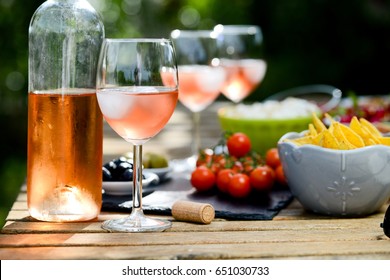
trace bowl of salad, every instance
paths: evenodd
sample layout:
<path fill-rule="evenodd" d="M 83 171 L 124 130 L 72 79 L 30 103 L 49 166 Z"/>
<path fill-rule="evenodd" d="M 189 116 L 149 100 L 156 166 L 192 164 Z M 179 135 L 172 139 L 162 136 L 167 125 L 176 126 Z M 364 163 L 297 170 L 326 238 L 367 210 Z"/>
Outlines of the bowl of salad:
<path fill-rule="evenodd" d="M 290 131 L 300 131 L 306 129 L 312 118 L 312 113 L 321 114 L 320 108 L 315 104 L 306 100 L 293 97 L 289 97 L 281 101 L 271 100 L 249 104 L 243 104 L 231 105 L 221 108 L 218 112 L 218 117 L 222 130 L 233 133 L 238 132 L 246 133 L 251 141 L 253 150 L 264 156 L 266 151 L 277 146 L 277 143 L 281 136 Z"/>

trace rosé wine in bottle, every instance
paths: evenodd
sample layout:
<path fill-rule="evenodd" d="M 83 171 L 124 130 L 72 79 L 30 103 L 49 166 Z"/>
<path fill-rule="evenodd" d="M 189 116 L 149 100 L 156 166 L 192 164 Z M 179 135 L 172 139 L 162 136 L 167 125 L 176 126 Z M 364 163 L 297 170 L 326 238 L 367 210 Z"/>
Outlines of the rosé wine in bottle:
<path fill-rule="evenodd" d="M 216 67 L 204 65 L 179 65 L 178 69 L 179 77 L 179 101 L 193 112 L 199 112 L 203 110 L 207 107 L 219 96 L 221 87 L 226 78 L 225 70 L 221 67 Z"/>
<path fill-rule="evenodd" d="M 89 220 L 94 218 L 99 214 L 102 201 L 101 189 L 102 185 L 102 141 L 103 129 L 102 116 L 97 101 L 95 92 L 88 89 L 80 90 L 70 90 L 62 94 L 50 92 L 30 92 L 28 100 L 28 154 L 27 169 L 28 205 L 31 216 L 40 220 L 53 221 Z"/>
<path fill-rule="evenodd" d="M 176 106 L 178 95 L 178 90 L 168 90 L 163 87 L 145 87 L 134 88 L 126 87 L 112 89 L 108 88 L 97 91 L 97 97 L 104 117 L 111 127 L 123 138 L 127 141 L 133 143 L 144 143 L 162 130 L 172 115 Z"/>
<path fill-rule="evenodd" d="M 229 59 L 220 59 L 221 66 L 225 68 L 227 75 L 226 81 L 225 82 L 221 89 L 222 93 L 229 99 L 236 103 L 239 102 L 249 95 L 261 82 L 265 76 L 266 68 L 266 61 L 259 59 L 241 59 L 237 60 Z"/>
<path fill-rule="evenodd" d="M 36 10 L 31 19 L 29 29 L 28 137 L 27 166 L 27 198 L 29 212 L 32 217 L 42 221 L 57 222 L 86 221 L 96 218 L 100 211 L 102 203 L 102 174 L 103 118 L 98 105 L 96 95 L 96 76 L 99 53 L 104 36 L 104 27 L 99 15 L 86 0 L 47 0 Z"/>

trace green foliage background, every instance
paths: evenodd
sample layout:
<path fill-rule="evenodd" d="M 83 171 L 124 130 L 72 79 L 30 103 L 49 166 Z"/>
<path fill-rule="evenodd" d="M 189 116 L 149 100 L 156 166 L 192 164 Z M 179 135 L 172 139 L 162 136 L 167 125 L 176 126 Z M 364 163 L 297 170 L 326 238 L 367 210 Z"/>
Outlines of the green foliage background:
<path fill-rule="evenodd" d="M 91 4 L 101 13 L 106 29 L 106 37 L 168 37 L 171 30 L 178 28 L 185 29 L 204 29 L 211 28 L 216 24 L 256 24 L 262 27 L 265 44 L 265 54 L 269 69 L 262 84 L 246 101 L 260 101 L 268 95 L 296 86 L 319 83 L 330 84 L 339 88 L 345 93 L 352 90 L 361 95 L 382 95 L 390 93 L 390 85 L 387 70 L 390 64 L 390 1 L 385 0 L 196 0 L 90 0 Z M 0 0 L 0 120 L 1 126 L 0 149 L 0 225 L 4 222 L 5 216 L 16 196 L 25 177 L 27 122 L 27 95 L 28 27 L 31 16 L 43 0 Z"/>

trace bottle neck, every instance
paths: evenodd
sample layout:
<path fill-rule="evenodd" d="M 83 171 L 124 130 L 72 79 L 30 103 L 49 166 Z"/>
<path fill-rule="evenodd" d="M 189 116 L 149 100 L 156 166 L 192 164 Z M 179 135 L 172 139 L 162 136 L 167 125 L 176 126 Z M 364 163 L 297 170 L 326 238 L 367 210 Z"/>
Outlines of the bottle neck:
<path fill-rule="evenodd" d="M 104 27 L 98 15 L 91 5 L 85 0 L 48 0 L 35 12 L 31 20 L 29 30 L 29 91 L 39 91 L 56 89 L 61 88 L 95 88 L 97 61 L 99 54 L 101 44 L 104 37 Z"/>

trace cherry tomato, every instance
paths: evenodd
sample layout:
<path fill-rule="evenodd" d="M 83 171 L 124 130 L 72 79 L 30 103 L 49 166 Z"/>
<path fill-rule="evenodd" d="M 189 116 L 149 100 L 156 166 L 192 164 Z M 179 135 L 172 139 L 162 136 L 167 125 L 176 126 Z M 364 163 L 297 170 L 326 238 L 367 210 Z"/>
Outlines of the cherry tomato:
<path fill-rule="evenodd" d="M 217 163 L 212 162 L 210 166 L 206 166 L 216 175 L 217 175 L 221 169 L 220 165 Z"/>
<path fill-rule="evenodd" d="M 270 148 L 266 153 L 266 158 L 265 156 L 266 164 L 274 169 L 276 169 L 281 163 L 279 155 L 278 150 L 277 148 Z"/>
<path fill-rule="evenodd" d="M 287 185 L 287 182 L 282 165 L 279 165 L 275 170 L 275 177 L 277 182 L 283 185 Z"/>
<path fill-rule="evenodd" d="M 216 181 L 217 186 L 220 191 L 226 193 L 228 189 L 229 184 L 232 178 L 235 173 L 232 169 L 223 169 L 218 173 Z"/>
<path fill-rule="evenodd" d="M 238 132 L 233 134 L 227 139 L 227 146 L 229 154 L 238 158 L 246 155 L 251 149 L 251 142 L 249 138 L 246 134 Z"/>
<path fill-rule="evenodd" d="M 197 189 L 199 191 L 206 191 L 212 189 L 216 181 L 216 177 L 214 173 L 210 169 L 205 166 L 199 166 L 192 172 L 190 181 L 193 187 Z"/>
<path fill-rule="evenodd" d="M 219 171 L 224 169 L 226 165 L 226 159 L 224 155 L 214 155 L 212 159 L 211 168 L 213 172 L 217 175 L 219 172 Z"/>
<path fill-rule="evenodd" d="M 266 191 L 271 189 L 274 184 L 275 178 L 275 173 L 273 169 L 267 165 L 263 165 L 265 166 L 259 166 L 254 169 L 250 174 L 250 183 L 253 188 L 260 191 Z"/>
<path fill-rule="evenodd" d="M 233 170 L 237 173 L 242 173 L 244 170 L 244 168 L 243 164 L 239 161 L 235 161 L 232 167 Z"/>
<path fill-rule="evenodd" d="M 217 162 L 221 167 L 225 167 L 226 163 L 226 155 L 222 154 L 214 154 L 212 160 L 213 162 Z"/>
<path fill-rule="evenodd" d="M 246 156 L 240 159 L 241 163 L 242 161 L 243 169 L 243 173 L 250 174 L 257 164 L 254 158 L 250 156 Z"/>
<path fill-rule="evenodd" d="M 197 159 L 196 164 L 197 167 L 203 165 L 207 166 L 211 162 L 213 154 L 213 151 L 210 149 L 205 149 L 200 151 Z"/>
<path fill-rule="evenodd" d="M 241 173 L 237 173 L 232 177 L 228 186 L 228 192 L 232 197 L 239 198 L 243 198 L 248 196 L 251 190 L 250 181 L 249 176 L 245 174 Z"/>
<path fill-rule="evenodd" d="M 243 163 L 243 173 L 248 174 L 249 174 L 254 170 L 255 166 L 253 164 L 247 163 Z"/>

